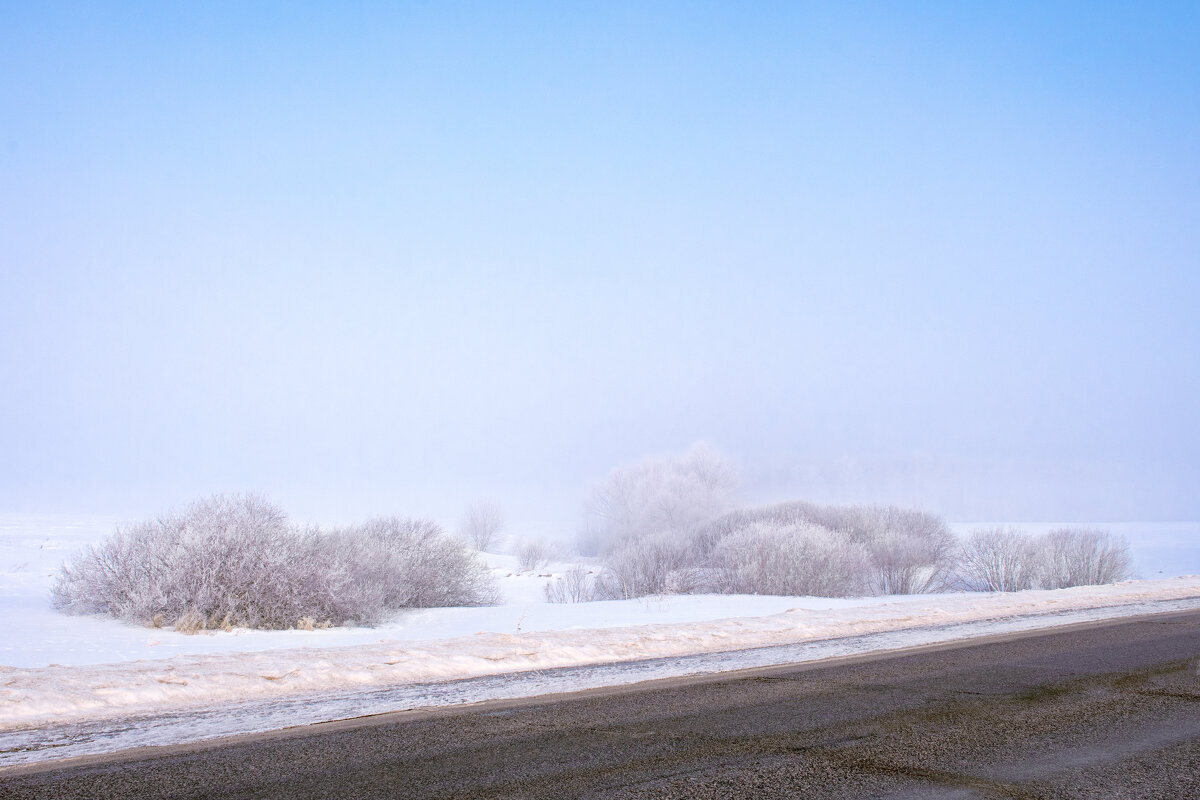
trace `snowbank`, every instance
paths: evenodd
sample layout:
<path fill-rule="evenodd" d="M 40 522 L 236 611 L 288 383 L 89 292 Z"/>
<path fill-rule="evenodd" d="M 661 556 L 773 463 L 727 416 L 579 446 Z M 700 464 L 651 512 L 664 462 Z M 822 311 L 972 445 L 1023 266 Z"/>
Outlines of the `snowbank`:
<path fill-rule="evenodd" d="M 741 596 L 684 596 L 573 605 L 545 604 L 542 591 L 549 574 L 563 571 L 565 563 L 522 574 L 511 555 L 487 556 L 507 601 L 502 607 L 414 610 L 378 627 L 303 631 L 238 631 L 194 636 L 134 626 L 98 617 L 70 617 L 52 611 L 47 600 L 54 573 L 69 553 L 110 533 L 116 520 L 103 518 L 24 517 L 0 516 L 0 611 L 5 617 L 4 637 L 0 638 L 0 731 L 207 708 L 225 704 L 419 684 L 434 681 L 712 653 L 934 627 L 1103 608 L 1102 617 L 1133 613 L 1134 604 L 1200 597 L 1200 577 L 1133 582 L 1113 586 L 997 595 L 962 594 L 848 599 Z M 1163 543 L 1183 548 L 1195 540 L 1195 525 L 1165 531 Z M 976 626 L 955 636 L 975 635 L 990 628 Z"/>
<path fill-rule="evenodd" d="M 764 598 L 713 596 L 668 598 L 664 604 L 708 620 L 498 633 L 486 632 L 443 639 L 377 641 L 369 644 L 248 651 L 243 649 L 116 663 L 72 666 L 0 667 L 0 728 L 183 710 L 209 705 L 335 690 L 380 688 L 398 684 L 753 648 L 916 628 L 1108 607 L 1118 616 L 1122 605 L 1200 597 L 1200 576 L 1152 581 L 1131 581 L 1112 586 L 997 594 L 952 594 L 840 601 L 768 598 L 792 606 L 787 610 L 762 616 L 730 616 Z M 580 623 L 618 620 L 646 611 L 643 601 L 618 602 L 556 607 Z M 310 632 L 308 641 L 321 642 L 320 632 Z"/>

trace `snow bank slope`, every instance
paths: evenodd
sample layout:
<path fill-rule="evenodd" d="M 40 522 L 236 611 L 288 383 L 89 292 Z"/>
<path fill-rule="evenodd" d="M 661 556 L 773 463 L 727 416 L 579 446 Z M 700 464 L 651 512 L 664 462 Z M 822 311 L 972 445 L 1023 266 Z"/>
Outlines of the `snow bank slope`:
<path fill-rule="evenodd" d="M 492 632 L 437 640 L 415 641 L 394 640 L 356 646 L 225 652 L 97 665 L 31 667 L 0 667 L 0 729 L 90 719 L 101 719 L 197 708 L 225 703 L 327 691 L 381 688 L 392 685 L 789 644 L 882 632 L 1078 610 L 1111 607 L 1116 617 L 1124 605 L 1200 597 L 1200 577 L 1130 582 L 1110 586 L 999 594 L 956 594 L 843 601 L 829 608 L 797 608 L 763 616 L 736 617 L 741 601 L 753 607 L 753 599 L 728 596 L 672 599 L 709 606 L 710 618 L 718 608 L 728 618 L 704 621 L 526 632 L 510 634 Z M 587 605 L 591 618 L 624 613 L 623 602 Z"/>

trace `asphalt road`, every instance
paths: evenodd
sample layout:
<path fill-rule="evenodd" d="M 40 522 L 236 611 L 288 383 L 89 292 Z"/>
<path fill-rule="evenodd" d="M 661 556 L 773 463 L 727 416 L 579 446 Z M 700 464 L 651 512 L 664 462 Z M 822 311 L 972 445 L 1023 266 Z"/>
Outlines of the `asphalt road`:
<path fill-rule="evenodd" d="M 432 798 L 437 797 L 604 798 L 1200 798 L 1200 612 L 1183 612 L 814 664 L 773 667 L 698 679 L 673 679 L 628 687 L 446 710 L 389 714 L 201 745 L 132 752 L 0 771 L 0 798 Z"/>

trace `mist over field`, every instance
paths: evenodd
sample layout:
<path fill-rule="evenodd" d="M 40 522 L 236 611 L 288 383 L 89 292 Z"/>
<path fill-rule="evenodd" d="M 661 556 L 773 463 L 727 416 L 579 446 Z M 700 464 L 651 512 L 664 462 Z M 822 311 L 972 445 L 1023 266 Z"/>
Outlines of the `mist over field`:
<path fill-rule="evenodd" d="M 618 466 L 709 442 L 739 465 L 741 502 L 881 503 L 926 510 L 952 520 L 1166 521 L 1199 519 L 1200 254 L 1200 21 L 1195 7 L 1165 4 L 1080 9 L 1046 4 L 857 8 L 821 3 L 757 8 L 666 4 L 576 8 L 373 5 L 297 13 L 283 5 L 159 8 L 6 5 L 0 19 L 0 383 L 0 511 L 81 512 L 143 519 L 217 492 L 259 491 L 302 521 L 341 523 L 397 513 L 455 524 L 469 503 L 490 499 L 502 506 L 511 532 L 572 540 L 583 531 L 588 493 Z"/>

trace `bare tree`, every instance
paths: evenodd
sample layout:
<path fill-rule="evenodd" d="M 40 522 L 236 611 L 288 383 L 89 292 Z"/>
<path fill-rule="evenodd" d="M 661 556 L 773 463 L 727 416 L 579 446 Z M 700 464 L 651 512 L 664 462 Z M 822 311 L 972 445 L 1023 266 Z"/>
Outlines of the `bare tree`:
<path fill-rule="evenodd" d="M 551 557 L 552 547 L 542 538 L 528 538 L 521 541 L 517 548 L 518 569 L 522 571 L 531 571 L 546 565 Z"/>
<path fill-rule="evenodd" d="M 581 543 L 581 549 L 604 553 L 628 539 L 651 535 L 690 536 L 705 521 L 729 509 L 738 483 L 736 470 L 727 458 L 707 445 L 697 444 L 681 455 L 648 459 L 616 469 L 593 490 L 586 507 L 588 542 Z"/>
<path fill-rule="evenodd" d="M 478 501 L 468 506 L 460 523 L 460 534 L 480 552 L 486 552 L 491 545 L 495 543 L 496 536 L 503 529 L 505 522 L 503 512 L 498 504 L 490 501 Z"/>

